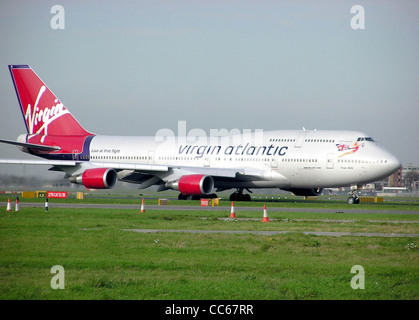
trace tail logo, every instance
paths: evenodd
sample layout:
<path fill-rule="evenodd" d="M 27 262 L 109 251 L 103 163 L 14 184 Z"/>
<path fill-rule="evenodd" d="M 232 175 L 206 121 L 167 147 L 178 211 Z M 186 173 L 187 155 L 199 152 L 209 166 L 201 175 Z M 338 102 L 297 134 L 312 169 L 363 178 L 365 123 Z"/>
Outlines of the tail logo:
<path fill-rule="evenodd" d="M 48 135 L 48 126 L 57 119 L 69 112 L 61 102 L 57 99 L 54 100 L 55 105 L 48 107 L 41 108 L 38 106 L 43 94 L 46 90 L 46 88 L 43 84 L 40 89 L 37 96 L 33 109 L 32 108 L 31 104 L 28 104 L 25 115 L 25 119 L 28 125 L 29 134 L 39 134 L 43 131 L 44 135 Z"/>

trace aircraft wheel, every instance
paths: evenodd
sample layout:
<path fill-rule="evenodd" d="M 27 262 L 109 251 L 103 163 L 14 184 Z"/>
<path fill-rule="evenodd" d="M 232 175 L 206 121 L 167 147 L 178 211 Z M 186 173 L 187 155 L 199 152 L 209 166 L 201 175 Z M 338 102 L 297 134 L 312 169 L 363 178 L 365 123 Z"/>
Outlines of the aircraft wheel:
<path fill-rule="evenodd" d="M 236 192 L 230 195 L 230 201 L 251 201 L 251 199 L 250 194 L 245 194 L 237 192 Z"/>
<path fill-rule="evenodd" d="M 354 204 L 355 204 L 355 198 L 352 196 L 351 196 L 347 199 L 347 203 L 351 205 Z"/>
<path fill-rule="evenodd" d="M 360 201 L 359 197 L 350 196 L 347 200 L 347 203 L 351 205 L 354 204 L 359 204 L 360 202 Z"/>

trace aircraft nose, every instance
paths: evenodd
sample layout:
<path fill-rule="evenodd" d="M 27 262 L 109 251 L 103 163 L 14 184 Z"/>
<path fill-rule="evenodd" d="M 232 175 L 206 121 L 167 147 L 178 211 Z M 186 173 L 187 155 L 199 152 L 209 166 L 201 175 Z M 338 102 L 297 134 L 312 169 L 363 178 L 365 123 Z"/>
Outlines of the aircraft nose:
<path fill-rule="evenodd" d="M 387 159 L 387 166 L 389 173 L 390 174 L 391 174 L 398 170 L 402 165 L 399 159 L 393 155 L 391 154 L 390 153 Z"/>

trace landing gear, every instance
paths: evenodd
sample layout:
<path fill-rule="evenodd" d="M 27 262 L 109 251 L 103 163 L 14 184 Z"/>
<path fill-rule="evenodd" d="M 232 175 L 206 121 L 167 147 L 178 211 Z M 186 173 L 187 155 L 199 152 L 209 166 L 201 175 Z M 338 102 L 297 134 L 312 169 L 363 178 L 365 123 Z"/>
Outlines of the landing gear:
<path fill-rule="evenodd" d="M 347 199 L 347 203 L 350 204 L 359 204 L 360 202 L 360 200 L 358 196 L 357 195 L 355 196 L 351 196 Z"/>
<path fill-rule="evenodd" d="M 183 193 L 179 193 L 178 198 L 178 200 L 187 200 L 187 197 L 189 196 L 185 195 L 181 194 Z"/>
<path fill-rule="evenodd" d="M 237 191 L 230 195 L 230 201 L 251 201 L 251 197 L 250 194 L 243 194 L 243 188 L 238 188 Z"/>
<path fill-rule="evenodd" d="M 358 196 L 357 192 L 362 189 L 362 185 L 358 185 L 356 189 L 352 191 L 352 195 L 347 199 L 347 203 L 351 205 L 352 204 L 359 204 L 360 202 L 359 196 Z"/>

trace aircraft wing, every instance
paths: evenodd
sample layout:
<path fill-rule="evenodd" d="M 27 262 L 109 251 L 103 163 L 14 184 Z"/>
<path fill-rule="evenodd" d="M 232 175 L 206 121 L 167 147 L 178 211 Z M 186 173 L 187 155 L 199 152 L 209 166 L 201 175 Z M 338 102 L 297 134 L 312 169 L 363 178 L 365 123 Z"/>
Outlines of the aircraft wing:
<path fill-rule="evenodd" d="M 132 170 L 138 173 L 149 174 L 166 173 L 168 174 L 159 174 L 160 177 L 170 177 L 171 180 L 174 180 L 185 174 L 202 174 L 216 177 L 237 178 L 237 175 L 243 175 L 262 176 L 265 171 L 253 168 L 222 168 L 200 167 L 190 166 L 168 165 L 145 164 L 125 163 L 116 163 L 94 162 L 95 161 L 89 163 L 94 167 L 112 168 L 116 170 Z"/>
<path fill-rule="evenodd" d="M 189 166 L 145 164 L 137 163 L 112 163 L 89 161 L 91 162 L 64 160 L 32 160 L 10 159 L 0 159 L 0 164 L 34 165 L 49 165 L 55 167 L 74 167 L 79 166 L 83 167 L 85 163 L 87 168 L 111 168 L 117 170 L 115 171 L 128 170 L 143 174 L 147 174 L 168 173 L 159 176 L 163 177 L 171 175 L 171 179 L 176 179 L 185 174 L 202 174 L 216 177 L 235 178 L 239 175 L 246 176 L 263 176 L 264 171 L 260 169 L 250 168 L 222 168 L 200 167 Z"/>
<path fill-rule="evenodd" d="M 214 180 L 216 189 L 219 189 L 219 183 L 224 180 L 224 186 L 226 183 L 250 181 L 256 177 L 256 180 L 263 180 L 266 176 L 266 171 L 253 168 L 214 168 L 206 167 L 184 166 L 175 165 L 171 166 L 127 164 L 118 165 L 118 169 L 114 165 L 114 169 L 119 170 L 118 175 L 119 179 L 123 181 L 137 184 L 140 190 L 155 185 L 159 186 L 159 192 L 168 189 L 166 183 L 175 182 L 179 180 L 182 176 L 195 175 L 211 176 Z M 106 167 L 110 167 L 108 163 L 94 163 L 94 165 Z"/>
<path fill-rule="evenodd" d="M 86 168 L 111 168 L 117 170 L 131 170 L 149 172 L 164 172 L 169 170 L 168 166 L 161 165 L 145 164 L 119 163 L 113 163 L 91 162 L 78 161 L 64 160 L 31 160 L 9 159 L 0 159 L 0 164 L 32 165 L 49 165 L 55 167 L 74 167 L 78 166 L 83 167 L 84 164 L 86 164 Z"/>

